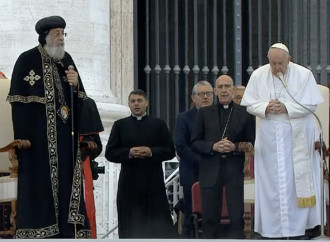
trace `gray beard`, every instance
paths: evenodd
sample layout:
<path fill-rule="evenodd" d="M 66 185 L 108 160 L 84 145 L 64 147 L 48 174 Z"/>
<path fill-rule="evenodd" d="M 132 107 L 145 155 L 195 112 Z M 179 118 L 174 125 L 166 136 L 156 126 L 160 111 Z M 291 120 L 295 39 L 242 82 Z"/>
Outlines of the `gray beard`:
<path fill-rule="evenodd" d="M 49 56 L 55 60 L 58 60 L 56 61 L 63 59 L 65 54 L 64 46 L 49 46 L 47 43 L 44 47 L 45 50 Z"/>

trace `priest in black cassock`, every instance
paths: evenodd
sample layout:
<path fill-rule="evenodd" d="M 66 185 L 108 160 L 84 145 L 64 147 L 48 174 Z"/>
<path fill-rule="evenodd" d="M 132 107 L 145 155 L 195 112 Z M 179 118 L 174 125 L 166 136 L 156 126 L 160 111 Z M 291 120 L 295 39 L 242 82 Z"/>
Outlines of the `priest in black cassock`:
<path fill-rule="evenodd" d="M 146 109 L 148 105 L 148 100 L 144 91 L 138 89 L 131 92 L 128 99 L 128 104 L 131 111 L 131 116 L 122 119 L 115 122 L 112 128 L 108 143 L 106 147 L 105 156 L 110 162 L 121 163 L 121 169 L 118 184 L 117 202 L 119 238 L 169 238 L 174 237 L 174 228 L 167 199 L 164 181 L 164 176 L 162 168 L 162 162 L 171 159 L 175 156 L 175 151 L 173 142 L 165 121 L 146 115 Z"/>
<path fill-rule="evenodd" d="M 29 139 L 32 147 L 28 150 L 22 150 L 18 151 L 19 169 L 18 188 L 17 225 L 16 238 L 46 238 L 50 237 L 67 238 L 90 238 L 90 228 L 86 214 L 82 183 L 82 164 L 80 156 L 79 139 L 77 120 L 72 118 L 72 110 L 75 110 L 75 116 L 79 116 L 78 107 L 82 99 L 87 98 L 80 78 L 72 58 L 64 49 L 64 42 L 66 22 L 61 16 L 50 16 L 37 21 L 35 28 L 39 36 L 39 46 L 22 53 L 17 60 L 13 72 L 8 100 L 12 105 L 12 115 L 15 139 Z M 74 106 L 71 105 L 71 94 Z"/>

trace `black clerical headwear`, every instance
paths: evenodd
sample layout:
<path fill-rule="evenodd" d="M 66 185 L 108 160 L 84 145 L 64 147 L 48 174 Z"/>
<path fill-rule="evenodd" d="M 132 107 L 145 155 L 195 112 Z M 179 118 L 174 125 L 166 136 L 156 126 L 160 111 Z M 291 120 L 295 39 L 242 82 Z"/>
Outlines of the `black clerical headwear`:
<path fill-rule="evenodd" d="M 64 28 L 66 27 L 66 23 L 64 19 L 62 17 L 58 16 L 52 16 L 41 19 L 37 22 L 35 28 L 36 31 L 39 35 L 49 31 L 50 29 L 59 28 Z"/>
<path fill-rule="evenodd" d="M 41 19 L 36 23 L 35 28 L 36 31 L 39 35 L 39 41 L 42 46 L 47 43 L 45 39 L 49 31 L 50 30 L 56 28 L 63 28 L 63 30 L 66 26 L 66 23 L 64 19 L 62 17 L 58 16 L 49 16 L 51 17 L 46 17 Z"/>

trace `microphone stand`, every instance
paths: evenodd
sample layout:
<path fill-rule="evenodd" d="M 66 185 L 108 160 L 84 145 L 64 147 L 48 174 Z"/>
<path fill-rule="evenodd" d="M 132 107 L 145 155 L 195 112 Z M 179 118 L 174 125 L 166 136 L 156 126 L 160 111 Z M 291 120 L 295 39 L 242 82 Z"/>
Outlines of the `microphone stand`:
<path fill-rule="evenodd" d="M 70 90 L 70 96 L 71 114 L 71 137 L 72 155 L 72 160 L 73 172 L 75 168 L 75 141 L 74 116 L 74 88 L 73 84 L 69 82 Z M 77 239 L 77 225 L 78 224 L 74 223 L 74 234 L 75 232 L 74 238 Z M 69 65 L 67 68 L 69 69 L 67 70 L 73 70 L 75 69 L 73 65 Z"/>
<path fill-rule="evenodd" d="M 74 120 L 74 88 L 72 83 L 69 83 L 70 87 L 70 95 L 71 113 L 71 127 L 72 145 L 72 154 L 73 168 L 74 170 L 75 162 L 75 138 Z M 74 67 L 71 65 L 69 65 L 68 68 L 68 70 L 74 70 Z"/>
<path fill-rule="evenodd" d="M 75 151 L 74 146 L 75 142 L 74 133 L 74 93 L 73 86 L 74 85 L 70 84 L 70 97 L 71 101 L 70 99 L 71 105 L 71 127 L 72 143 L 72 153 L 73 167 L 75 163 Z"/>
<path fill-rule="evenodd" d="M 72 83 L 70 83 L 70 95 L 71 113 L 71 133 L 72 139 L 71 137 L 72 145 L 72 155 L 73 169 L 74 171 L 75 165 L 75 139 L 74 122 L 74 88 Z M 75 235 L 74 238 L 77 239 L 77 225 L 78 224 L 74 223 L 74 231 Z M 68 70 L 75 69 L 71 66 L 69 66 Z"/>
<path fill-rule="evenodd" d="M 308 111 L 314 116 L 318 123 L 320 130 L 319 141 L 320 139 L 320 154 L 321 158 L 320 167 L 321 173 L 320 171 L 321 192 L 320 190 L 321 196 L 321 234 L 313 239 L 324 239 L 328 240 L 330 238 L 326 236 L 325 237 L 324 230 L 324 180 L 323 182 L 324 176 L 323 177 L 324 168 L 324 164 L 326 168 L 326 162 L 325 158 L 323 154 L 323 128 L 320 120 L 318 116 L 311 110 L 300 103 L 292 96 L 287 87 L 287 85 L 284 80 L 283 75 L 282 73 L 277 73 L 277 77 L 280 79 L 282 84 L 289 95 L 296 103 Z"/>

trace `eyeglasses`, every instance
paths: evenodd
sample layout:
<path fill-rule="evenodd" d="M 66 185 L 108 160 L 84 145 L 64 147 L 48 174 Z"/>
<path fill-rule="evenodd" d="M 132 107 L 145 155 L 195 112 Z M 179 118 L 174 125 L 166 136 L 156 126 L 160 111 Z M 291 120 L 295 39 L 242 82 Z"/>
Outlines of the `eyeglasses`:
<path fill-rule="evenodd" d="M 62 35 L 64 37 L 68 36 L 67 35 L 67 33 L 63 31 L 64 32 L 54 32 L 50 34 L 51 36 L 57 38 L 61 36 Z"/>
<path fill-rule="evenodd" d="M 207 97 L 211 97 L 213 94 L 213 92 L 209 91 L 207 92 L 199 92 L 194 94 L 196 94 L 200 97 L 204 97 L 206 94 Z"/>

